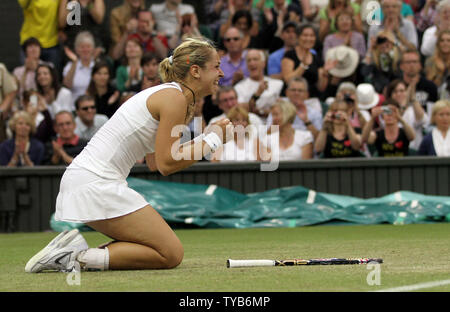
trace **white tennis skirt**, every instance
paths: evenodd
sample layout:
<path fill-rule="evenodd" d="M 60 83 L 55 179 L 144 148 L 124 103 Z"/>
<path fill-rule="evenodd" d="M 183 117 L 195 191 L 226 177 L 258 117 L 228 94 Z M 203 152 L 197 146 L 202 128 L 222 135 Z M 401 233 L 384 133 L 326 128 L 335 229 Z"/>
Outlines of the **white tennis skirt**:
<path fill-rule="evenodd" d="M 55 220 L 60 221 L 64 221 L 82 223 L 113 218 L 128 214 L 145 207 L 148 203 L 143 196 L 129 187 L 125 179 L 119 180 L 105 179 L 89 171 L 82 168 L 68 168 L 65 172 L 61 180 L 60 189 L 56 202 Z"/>

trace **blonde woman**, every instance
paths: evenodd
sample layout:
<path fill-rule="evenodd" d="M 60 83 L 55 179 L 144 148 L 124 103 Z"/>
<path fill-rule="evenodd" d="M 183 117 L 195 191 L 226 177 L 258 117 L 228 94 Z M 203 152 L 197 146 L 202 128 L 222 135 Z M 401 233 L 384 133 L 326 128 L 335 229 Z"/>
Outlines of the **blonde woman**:
<path fill-rule="evenodd" d="M 278 131 L 270 133 L 270 147 L 273 155 L 274 149 L 278 149 L 279 160 L 298 160 L 311 159 L 313 156 L 313 134 L 309 131 L 301 130 L 292 128 L 292 125 L 297 113 L 295 106 L 289 101 L 279 99 L 271 108 L 272 120 L 272 126 L 278 126 Z M 274 145 L 278 140 L 278 146 Z"/>
<path fill-rule="evenodd" d="M 348 115 L 349 105 L 346 101 L 338 100 L 331 104 L 324 118 L 324 122 L 315 143 L 314 148 L 317 154 L 323 153 L 323 158 L 335 158 L 360 157 L 361 140 L 360 136 L 355 131 Z"/>
<path fill-rule="evenodd" d="M 433 156 L 446 157 L 450 157 L 450 101 L 446 100 L 440 100 L 435 103 L 433 107 L 432 112 L 431 123 L 435 126 L 431 132 L 424 137 L 419 148 L 419 155 Z"/>
<path fill-rule="evenodd" d="M 171 228 L 142 195 L 128 187 L 126 179 L 136 161 L 145 157 L 149 170 L 157 170 L 165 176 L 188 167 L 222 146 L 230 136 L 225 134 L 230 123 L 229 119 L 222 119 L 194 140 L 180 144 L 180 135 L 173 135 L 173 129 L 183 129 L 190 121 L 195 110 L 196 100 L 217 92 L 219 79 L 223 76 L 217 51 L 210 43 L 202 40 L 188 39 L 175 49 L 173 55 L 160 62 L 159 72 L 164 83 L 144 90 L 127 100 L 94 136 L 66 170 L 62 178 L 56 204 L 55 219 L 59 221 L 81 222 L 115 240 L 103 248 L 89 248 L 82 235 L 75 230 L 58 236 L 28 262 L 25 268 L 26 272 L 39 272 L 46 270 L 70 271 L 74 268 L 104 270 L 169 269 L 181 264 L 184 253 L 182 244 Z"/>
<path fill-rule="evenodd" d="M 249 115 L 248 111 L 244 108 L 240 106 L 236 106 L 228 110 L 227 117 L 233 125 L 235 130 L 234 133 L 233 138 L 213 155 L 213 161 L 252 161 L 261 160 L 258 153 L 259 143 L 255 136 L 257 129 L 250 124 Z"/>
<path fill-rule="evenodd" d="M 9 121 L 9 126 L 13 134 L 13 138 L 5 141 L 0 144 L 0 166 L 16 167 L 25 166 L 31 167 L 35 165 L 40 165 L 43 159 L 45 150 L 43 143 L 32 137 L 36 130 L 33 118 L 28 112 L 22 111 L 17 111 Z"/>
<path fill-rule="evenodd" d="M 426 78 L 436 84 L 438 88 L 444 84 L 447 73 L 450 66 L 450 30 L 444 30 L 439 32 L 437 40 L 436 48 L 432 56 L 428 57 L 425 63 L 425 68 Z"/>

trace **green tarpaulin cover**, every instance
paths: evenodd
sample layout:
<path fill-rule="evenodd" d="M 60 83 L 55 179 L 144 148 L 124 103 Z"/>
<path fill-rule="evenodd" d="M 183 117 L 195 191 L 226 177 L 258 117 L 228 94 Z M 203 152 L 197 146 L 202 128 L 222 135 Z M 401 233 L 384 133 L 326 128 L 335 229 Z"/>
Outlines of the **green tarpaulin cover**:
<path fill-rule="evenodd" d="M 299 186 L 279 188 L 260 193 L 244 194 L 213 185 L 207 185 L 154 181 L 135 178 L 127 178 L 128 185 L 144 196 L 149 203 L 153 206 L 168 223 L 211 228 L 287 227 L 292 227 L 322 224 L 378 224 L 383 223 L 402 224 L 438 222 L 450 222 L 450 197 L 438 196 L 430 196 L 407 191 L 400 191 L 378 198 L 364 199 L 348 196 L 330 194 L 318 192 Z M 82 230 L 90 229 L 82 224 L 55 221 L 53 215 L 50 222 L 53 230 L 58 231 L 75 228 Z"/>

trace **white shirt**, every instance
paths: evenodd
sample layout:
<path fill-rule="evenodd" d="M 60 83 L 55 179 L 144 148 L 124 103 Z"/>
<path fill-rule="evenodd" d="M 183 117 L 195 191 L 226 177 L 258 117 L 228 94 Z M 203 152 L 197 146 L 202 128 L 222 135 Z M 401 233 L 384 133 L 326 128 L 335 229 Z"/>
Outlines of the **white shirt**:
<path fill-rule="evenodd" d="M 249 120 L 251 125 L 255 125 L 257 127 L 264 124 L 260 117 L 257 115 L 253 113 L 249 112 Z M 227 117 L 225 113 L 222 113 L 221 115 L 214 117 L 209 121 L 208 125 L 212 125 L 211 124 L 220 120 Z"/>
<path fill-rule="evenodd" d="M 403 114 L 402 118 L 403 118 L 405 122 L 413 128 L 415 132 L 415 138 L 414 140 L 410 142 L 409 147 L 410 149 L 419 150 L 419 148 L 423 138 L 423 131 L 429 124 L 429 120 L 430 122 L 428 115 L 424 111 L 424 114 L 422 120 L 418 121 L 416 121 L 416 119 L 413 106 L 408 106 L 404 113 Z"/>
<path fill-rule="evenodd" d="M 442 157 L 446 157 L 450 156 L 450 127 L 447 131 L 445 139 L 442 135 L 441 131 L 439 130 L 435 127 L 432 131 L 432 135 L 433 143 L 435 149 L 436 155 Z"/>
<path fill-rule="evenodd" d="M 172 36 L 176 31 L 177 26 L 178 22 L 176 15 L 176 11 L 172 11 L 168 9 L 165 2 L 151 5 L 150 10 L 152 13 L 156 23 L 156 30 L 159 32 L 165 32 L 168 37 Z M 178 8 L 180 16 L 182 16 L 185 14 L 195 14 L 194 6 L 187 4 L 179 4 Z"/>
<path fill-rule="evenodd" d="M 269 110 L 279 97 L 281 93 L 283 86 L 283 81 L 266 76 L 264 76 L 264 81 L 268 81 L 268 88 L 262 93 L 260 97 L 256 102 L 256 109 L 260 111 Z M 253 95 L 257 90 L 259 86 L 259 81 L 255 81 L 249 77 L 242 80 L 235 85 L 235 89 L 238 95 L 238 103 L 248 103 Z"/>
<path fill-rule="evenodd" d="M 72 102 L 72 92 L 68 89 L 64 87 L 61 87 L 57 95 L 55 100 L 49 105 L 48 106 L 48 110 L 52 118 L 53 119 L 58 112 L 63 111 L 67 111 L 72 112 L 75 110 L 75 106 Z"/>
<path fill-rule="evenodd" d="M 84 123 L 78 115 L 75 119 L 76 127 L 75 132 L 79 137 L 89 141 L 102 126 L 108 121 L 108 117 L 105 115 L 100 114 L 96 114 L 93 121 L 93 125 L 89 127 Z"/>
<path fill-rule="evenodd" d="M 220 159 L 222 161 L 256 161 L 257 159 L 255 151 L 255 140 L 246 136 L 244 143 L 244 148 L 239 148 L 234 140 L 230 140 L 230 141 L 223 145 L 223 148 Z"/>
<path fill-rule="evenodd" d="M 437 40 L 437 26 L 435 25 L 426 29 L 423 34 L 421 47 L 420 51 L 423 55 L 427 57 L 433 55 L 435 48 Z"/>
<path fill-rule="evenodd" d="M 272 151 L 276 148 L 280 151 L 278 152 L 280 161 L 287 160 L 300 160 L 302 157 L 302 149 L 305 145 L 313 142 L 313 137 L 311 132 L 302 130 L 295 129 L 294 139 L 292 144 L 286 149 L 281 149 L 278 144 L 278 147 L 273 145 L 279 141 L 279 132 L 274 133 L 269 136 L 270 147 Z"/>
<path fill-rule="evenodd" d="M 131 169 L 137 161 L 143 159 L 147 153 L 153 153 L 155 148 L 155 142 L 159 121 L 153 118 L 146 105 L 147 99 L 155 92 L 165 88 L 174 88 L 182 92 L 181 87 L 175 82 L 163 84 L 143 90 L 126 101 L 104 125 L 96 133 L 83 150 L 74 160 L 69 167 L 73 165 L 84 168 L 106 179 L 126 179 Z"/>
<path fill-rule="evenodd" d="M 74 108 L 76 99 L 80 96 L 85 94 L 90 82 L 92 70 L 95 64 L 94 60 L 91 61 L 88 67 L 83 66 L 80 59 L 77 62 L 75 74 L 74 73 L 72 88 L 71 87 L 72 95 L 72 104 Z M 64 78 L 69 71 L 72 65 L 72 61 L 69 61 L 64 68 L 63 73 Z"/>

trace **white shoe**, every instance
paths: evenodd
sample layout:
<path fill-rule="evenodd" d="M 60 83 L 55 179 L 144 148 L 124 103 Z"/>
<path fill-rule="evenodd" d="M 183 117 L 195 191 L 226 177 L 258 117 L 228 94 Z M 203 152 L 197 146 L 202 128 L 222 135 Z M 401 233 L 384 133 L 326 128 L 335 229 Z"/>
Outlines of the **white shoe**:
<path fill-rule="evenodd" d="M 60 234 L 54 239 L 44 248 L 29 260 L 25 267 L 25 271 L 31 273 L 37 273 L 46 270 L 55 270 L 65 272 L 70 272 L 75 268 L 76 256 L 82 251 L 88 249 L 88 244 L 80 233 L 77 228 L 68 232 L 66 231 Z"/>

